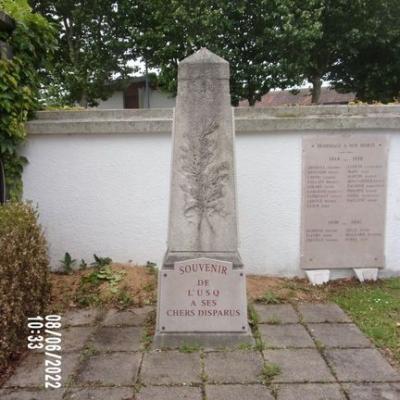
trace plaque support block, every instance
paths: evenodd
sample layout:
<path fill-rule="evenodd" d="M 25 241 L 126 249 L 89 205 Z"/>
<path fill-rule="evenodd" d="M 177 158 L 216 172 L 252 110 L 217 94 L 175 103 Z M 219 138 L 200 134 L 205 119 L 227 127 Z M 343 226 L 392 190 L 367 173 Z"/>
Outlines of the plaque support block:
<path fill-rule="evenodd" d="M 321 285 L 330 281 L 330 270 L 324 269 L 326 270 L 306 270 L 305 272 L 309 281 L 310 281 L 312 285 Z"/>
<path fill-rule="evenodd" d="M 357 278 L 360 282 L 371 281 L 376 281 L 378 277 L 378 268 L 358 268 L 353 270 Z"/>
<path fill-rule="evenodd" d="M 252 335 L 249 326 L 247 332 L 239 333 L 220 332 L 216 333 L 209 332 L 205 333 L 204 332 L 198 333 L 194 332 L 186 333 L 170 333 L 156 332 L 153 343 L 153 349 L 170 348 L 178 348 L 183 345 L 199 346 L 205 348 L 215 348 L 213 349 L 236 346 L 243 344 L 254 345 L 255 341 Z"/>

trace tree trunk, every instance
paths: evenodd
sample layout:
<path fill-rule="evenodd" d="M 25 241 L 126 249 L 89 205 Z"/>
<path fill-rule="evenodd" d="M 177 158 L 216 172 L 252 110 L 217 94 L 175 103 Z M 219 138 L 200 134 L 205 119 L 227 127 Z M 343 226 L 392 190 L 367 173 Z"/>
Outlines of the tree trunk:
<path fill-rule="evenodd" d="M 248 98 L 249 106 L 253 107 L 255 105 L 256 101 L 255 96 L 249 96 Z"/>
<path fill-rule="evenodd" d="M 88 108 L 88 99 L 86 93 L 83 93 L 82 95 L 79 103 L 81 107 L 86 108 L 84 109 Z"/>
<path fill-rule="evenodd" d="M 253 107 L 255 105 L 256 101 L 255 88 L 255 84 L 249 79 L 248 79 L 247 98 L 248 102 L 250 107 Z"/>
<path fill-rule="evenodd" d="M 312 96 L 311 103 L 314 104 L 319 104 L 320 100 L 322 83 L 321 77 L 318 75 L 316 75 L 312 77 L 311 82 L 313 86 L 312 89 Z"/>

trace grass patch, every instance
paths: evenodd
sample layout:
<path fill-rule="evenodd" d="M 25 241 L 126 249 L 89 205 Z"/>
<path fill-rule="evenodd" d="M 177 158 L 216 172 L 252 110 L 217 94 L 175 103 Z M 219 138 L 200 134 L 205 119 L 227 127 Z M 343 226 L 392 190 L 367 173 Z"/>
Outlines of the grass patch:
<path fill-rule="evenodd" d="M 241 343 L 238 345 L 238 349 L 241 350 L 246 351 L 253 350 L 254 346 L 252 344 L 248 343 Z"/>
<path fill-rule="evenodd" d="M 281 299 L 280 298 L 277 294 L 270 290 L 268 291 L 266 291 L 264 295 L 261 299 L 261 303 L 262 302 L 266 304 L 277 304 L 281 303 Z"/>
<path fill-rule="evenodd" d="M 305 279 L 292 279 L 255 276 L 248 276 L 248 283 L 250 300 L 272 304 L 281 303 L 315 302 L 319 303 L 334 302 L 347 312 L 363 333 L 369 337 L 377 347 L 381 349 L 395 362 L 400 366 L 400 277 L 380 280 L 373 282 L 360 283 L 355 278 L 335 280 L 321 286 L 313 286 Z"/>
<path fill-rule="evenodd" d="M 198 352 L 201 350 L 201 346 L 197 344 L 192 344 L 184 343 L 179 347 L 179 351 L 182 353 L 191 353 Z"/>
<path fill-rule="evenodd" d="M 144 350 L 148 351 L 151 347 L 151 346 L 155 332 L 156 318 L 156 311 L 152 310 L 148 315 L 145 322 L 143 334 L 141 340 Z"/>
<path fill-rule="evenodd" d="M 262 371 L 262 376 L 265 384 L 269 385 L 272 382 L 273 378 L 281 373 L 281 369 L 279 365 L 272 363 L 264 363 L 264 365 Z"/>
<path fill-rule="evenodd" d="M 259 324 L 259 317 L 253 305 L 254 304 L 249 303 L 248 308 L 248 314 L 249 324 L 253 334 L 254 340 L 255 338 L 255 344 L 251 347 L 255 350 L 262 351 L 264 350 L 266 346 L 261 337 L 258 326 Z M 242 348 L 243 351 L 246 348 Z"/>
<path fill-rule="evenodd" d="M 363 332 L 370 337 L 376 346 L 390 353 L 395 360 L 400 364 L 400 278 L 392 278 L 394 279 L 383 280 L 376 283 L 369 283 L 341 290 L 337 293 L 332 293 L 329 298 L 344 309 Z"/>

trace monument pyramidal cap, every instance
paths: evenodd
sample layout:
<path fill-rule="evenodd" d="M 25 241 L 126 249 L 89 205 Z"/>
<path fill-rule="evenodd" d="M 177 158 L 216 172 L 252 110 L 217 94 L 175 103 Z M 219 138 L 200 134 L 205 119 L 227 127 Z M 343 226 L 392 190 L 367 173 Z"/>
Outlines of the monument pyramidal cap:
<path fill-rule="evenodd" d="M 229 78 L 229 62 L 204 48 L 181 61 L 178 67 L 178 88 L 173 127 L 173 140 L 168 237 L 168 247 L 160 273 L 157 324 L 154 347 L 173 347 L 188 343 L 210 346 L 222 346 L 240 343 L 251 343 L 253 339 L 247 323 L 246 281 L 243 265 L 238 250 L 238 239 L 234 149 L 234 125 L 233 110 L 230 103 Z"/>

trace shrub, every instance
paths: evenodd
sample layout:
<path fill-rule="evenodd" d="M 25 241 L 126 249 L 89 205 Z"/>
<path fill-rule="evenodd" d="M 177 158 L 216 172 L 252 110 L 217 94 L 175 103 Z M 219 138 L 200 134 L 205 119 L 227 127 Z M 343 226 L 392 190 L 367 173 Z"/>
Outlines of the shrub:
<path fill-rule="evenodd" d="M 0 342 L 0 369 L 5 367 L 11 355 L 22 348 L 26 348 L 27 334 L 27 318 L 41 315 L 49 298 L 48 267 L 49 263 L 48 258 L 46 241 L 41 227 L 38 223 L 37 211 L 27 204 L 19 203 L 7 203 L 0 207 L 0 325 L 1 329 Z"/>

